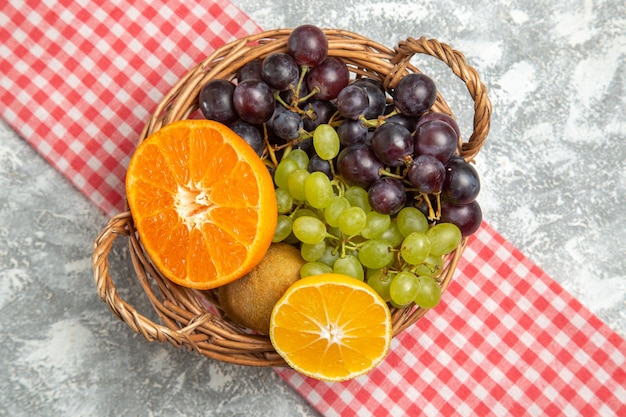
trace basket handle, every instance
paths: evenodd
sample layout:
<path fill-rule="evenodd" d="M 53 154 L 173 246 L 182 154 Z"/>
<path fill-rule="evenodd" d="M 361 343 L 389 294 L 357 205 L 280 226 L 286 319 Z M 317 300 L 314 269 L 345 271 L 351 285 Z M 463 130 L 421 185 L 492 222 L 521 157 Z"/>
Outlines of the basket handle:
<path fill-rule="evenodd" d="M 109 272 L 109 265 L 108 258 L 116 238 L 122 236 L 129 236 L 129 224 L 132 220 L 130 211 L 125 211 L 111 218 L 106 226 L 94 241 L 94 249 L 92 257 L 92 267 L 99 297 L 107 304 L 109 308 L 119 319 L 123 321 L 134 331 L 141 334 L 149 341 L 169 342 L 177 346 L 190 342 L 185 340 L 186 336 L 184 331 L 175 331 L 165 326 L 156 323 L 143 315 L 139 314 L 134 308 L 119 296 Z"/>
<path fill-rule="evenodd" d="M 469 139 L 462 144 L 460 152 L 462 157 L 468 161 L 474 158 L 482 146 L 489 132 L 492 109 L 491 103 L 487 95 L 487 90 L 475 69 L 468 64 L 462 53 L 435 39 L 427 39 L 423 37 L 416 39 L 411 37 L 404 41 L 400 41 L 395 48 L 396 55 L 392 62 L 395 66 L 394 71 L 390 72 L 386 82 L 394 86 L 404 74 L 404 70 L 410 65 L 411 58 L 417 53 L 429 55 L 440 60 L 450 67 L 454 74 L 464 82 L 474 102 L 473 132 Z"/>

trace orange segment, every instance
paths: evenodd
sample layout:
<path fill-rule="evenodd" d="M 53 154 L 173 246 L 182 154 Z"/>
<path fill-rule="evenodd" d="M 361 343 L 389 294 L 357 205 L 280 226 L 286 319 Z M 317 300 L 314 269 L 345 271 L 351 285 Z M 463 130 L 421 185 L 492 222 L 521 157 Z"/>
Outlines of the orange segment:
<path fill-rule="evenodd" d="M 307 376 L 326 381 L 345 381 L 366 373 L 379 364 L 388 352 L 392 336 L 391 314 L 386 304 L 371 287 L 359 280 L 340 274 L 329 273 L 304 278 L 294 283 L 277 303 L 272 312 L 270 328 L 270 339 L 275 349 L 292 368 Z"/>
<path fill-rule="evenodd" d="M 184 120 L 169 124 L 145 139 L 138 147 L 132 157 L 127 171 L 126 188 L 128 203 L 141 241 L 148 255 L 163 274 L 177 284 L 198 289 L 209 289 L 225 284 L 243 276 L 261 260 L 271 243 L 276 225 L 277 213 L 273 182 L 265 165 L 248 144 L 223 124 L 206 120 Z"/>

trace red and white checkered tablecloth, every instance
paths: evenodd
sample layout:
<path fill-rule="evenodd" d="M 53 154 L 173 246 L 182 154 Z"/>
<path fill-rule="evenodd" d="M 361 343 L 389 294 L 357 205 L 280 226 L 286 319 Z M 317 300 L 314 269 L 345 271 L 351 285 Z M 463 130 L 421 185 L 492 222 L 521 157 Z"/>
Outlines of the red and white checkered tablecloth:
<path fill-rule="evenodd" d="M 470 242 L 456 275 L 440 305 L 393 341 L 392 351 L 383 363 L 368 375 L 343 383 L 329 384 L 306 378 L 288 369 L 275 370 L 325 416 L 373 415 L 552 416 L 626 416 L 626 341 L 609 328 L 486 223 Z M 193 2 L 154 0 L 120 0 L 105 2 L 66 0 L 51 2 L 9 0 L 0 10 L 0 115 L 105 213 L 112 214 L 123 209 L 124 172 L 140 130 L 166 91 L 190 68 L 223 43 L 259 30 L 258 26 L 228 1 Z"/>

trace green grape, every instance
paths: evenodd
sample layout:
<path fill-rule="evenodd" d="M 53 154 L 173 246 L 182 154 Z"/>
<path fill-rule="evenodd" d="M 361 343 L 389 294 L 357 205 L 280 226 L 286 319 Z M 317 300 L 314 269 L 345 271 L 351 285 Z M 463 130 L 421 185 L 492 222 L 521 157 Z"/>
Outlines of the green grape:
<path fill-rule="evenodd" d="M 301 266 L 300 273 L 300 277 L 303 278 L 314 275 L 319 275 L 325 273 L 329 273 L 333 272 L 332 268 L 324 263 L 318 262 L 308 262 Z"/>
<path fill-rule="evenodd" d="M 391 222 L 388 229 L 381 235 L 378 239 L 384 240 L 390 243 L 392 247 L 396 248 L 403 242 L 404 237 L 399 230 L 398 226 L 397 226 L 396 222 Z"/>
<path fill-rule="evenodd" d="M 341 213 L 345 210 L 350 207 L 350 204 L 346 198 L 341 196 L 334 196 L 332 200 L 328 206 L 324 210 L 324 218 L 327 224 L 332 227 L 338 227 L 338 219 Z"/>
<path fill-rule="evenodd" d="M 338 258 L 339 258 L 340 254 L 338 249 L 327 245 L 322 256 L 320 257 L 319 262 L 323 263 L 329 266 L 330 267 L 332 267 Z"/>
<path fill-rule="evenodd" d="M 323 241 L 326 235 L 326 227 L 322 221 L 316 218 L 308 216 L 303 216 L 297 218 L 293 223 L 293 234 L 303 243 L 315 244 Z"/>
<path fill-rule="evenodd" d="M 339 137 L 336 130 L 331 126 L 327 124 L 321 124 L 313 131 L 313 144 L 315 151 L 320 158 L 324 160 L 330 160 L 337 156 L 340 146 Z"/>
<path fill-rule="evenodd" d="M 326 247 L 326 241 L 322 241 L 315 244 L 302 243 L 300 250 L 302 258 L 306 261 L 310 262 L 317 261 L 321 258 L 325 251 Z"/>
<path fill-rule="evenodd" d="M 421 307 L 426 308 L 432 308 L 436 306 L 439 302 L 441 298 L 441 290 L 439 286 L 436 281 L 432 277 L 428 276 L 418 276 L 418 290 L 416 295 L 414 299 L 415 304 Z"/>
<path fill-rule="evenodd" d="M 305 190 L 306 200 L 313 208 L 322 209 L 328 206 L 331 202 L 334 196 L 332 186 L 330 180 L 324 172 L 317 171 L 310 174 L 305 181 Z"/>
<path fill-rule="evenodd" d="M 372 210 L 371 206 L 369 202 L 368 195 L 367 191 L 361 187 L 357 186 L 351 186 L 346 189 L 344 193 L 344 197 L 349 201 L 351 206 L 361 207 L 366 213 Z"/>
<path fill-rule="evenodd" d="M 283 241 L 291 234 L 292 230 L 292 226 L 293 226 L 291 218 L 283 214 L 277 215 L 277 223 L 274 236 L 272 240 L 274 243 Z"/>
<path fill-rule="evenodd" d="M 338 258 L 333 265 L 333 272 L 350 276 L 356 279 L 363 281 L 364 279 L 364 271 L 362 266 L 358 258 L 352 255 L 347 255 L 347 256 Z"/>
<path fill-rule="evenodd" d="M 293 207 L 293 198 L 287 189 L 277 188 L 275 191 L 276 201 L 277 207 L 277 211 L 279 214 L 283 214 L 287 213 L 291 211 Z"/>
<path fill-rule="evenodd" d="M 419 285 L 418 277 L 412 273 L 407 271 L 401 271 L 392 279 L 389 290 L 390 292 L 391 299 L 396 305 L 403 306 L 410 304 L 414 300 L 418 293 L 418 283 Z"/>
<path fill-rule="evenodd" d="M 413 232 L 406 236 L 401 245 L 401 257 L 407 262 L 412 265 L 418 265 L 425 261 L 430 252 L 430 241 L 425 233 L 419 232 Z"/>
<path fill-rule="evenodd" d="M 285 158 L 277 165 L 274 175 L 274 180 L 276 184 L 279 188 L 288 189 L 288 178 L 290 173 L 300 168 L 299 167 L 296 161 L 291 159 Z"/>
<path fill-rule="evenodd" d="M 392 279 L 386 272 L 385 269 L 381 269 L 373 270 L 369 269 L 367 275 L 367 284 L 378 293 L 378 294 L 385 302 L 389 302 L 391 298 L 389 291 L 389 289 Z"/>
<path fill-rule="evenodd" d="M 443 266 L 443 258 L 440 256 L 429 255 L 424 261 L 413 270 L 416 275 L 421 276 L 436 276 L 441 270 Z"/>
<path fill-rule="evenodd" d="M 363 266 L 372 269 L 380 269 L 390 265 L 393 261 L 393 256 L 392 247 L 386 240 L 374 239 L 366 241 L 360 248 L 358 256 Z"/>
<path fill-rule="evenodd" d="M 425 233 L 429 228 L 429 224 L 427 218 L 420 210 L 414 207 L 404 207 L 397 213 L 397 224 L 399 229 L 403 236 L 407 236 L 413 232 L 420 232 Z"/>
<path fill-rule="evenodd" d="M 315 211 L 311 209 L 307 208 L 298 208 L 291 216 L 293 221 L 300 217 L 307 216 L 317 218 L 321 220 L 319 214 Z"/>
<path fill-rule="evenodd" d="M 307 153 L 302 149 L 294 149 L 289 152 L 285 158 L 287 158 L 295 161 L 300 169 L 307 169 L 309 164 L 309 157 Z"/>
<path fill-rule="evenodd" d="M 368 239 L 372 239 L 380 237 L 389 227 L 391 223 L 391 219 L 389 215 L 379 213 L 375 211 L 371 211 L 366 213 L 366 226 L 362 229 L 361 234 L 364 238 Z"/>
<path fill-rule="evenodd" d="M 306 197 L 305 192 L 305 182 L 307 178 L 310 174 L 306 169 L 299 168 L 289 174 L 288 179 L 288 190 L 291 195 L 295 200 L 304 201 Z"/>
<path fill-rule="evenodd" d="M 462 240 L 462 235 L 460 229 L 455 225 L 451 223 L 439 223 L 430 228 L 426 233 L 431 242 L 431 254 L 436 255 L 443 255 L 451 252 L 459 246 Z"/>
<path fill-rule="evenodd" d="M 364 211 L 359 207 L 349 207 L 340 214 L 337 220 L 338 222 L 338 226 L 342 233 L 349 236 L 353 236 L 359 234 L 366 224 L 366 215 Z"/>

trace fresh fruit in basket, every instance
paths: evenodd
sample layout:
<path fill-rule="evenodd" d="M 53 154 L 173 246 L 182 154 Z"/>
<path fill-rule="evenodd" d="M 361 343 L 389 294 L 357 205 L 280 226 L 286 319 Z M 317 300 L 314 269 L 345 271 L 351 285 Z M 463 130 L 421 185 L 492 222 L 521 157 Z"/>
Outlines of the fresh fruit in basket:
<path fill-rule="evenodd" d="M 258 264 L 270 246 L 276 225 L 276 202 L 271 178 L 265 166 L 248 144 L 221 123 L 205 120 L 187 120 L 172 123 L 153 134 L 139 145 L 129 164 L 126 181 L 127 199 L 139 235 L 144 248 L 161 272 L 174 282 L 182 286 L 199 289 L 213 288 L 240 278 Z"/>
<path fill-rule="evenodd" d="M 238 326 L 222 311 L 217 289 L 240 278 L 260 263 L 271 242 L 289 245 L 305 259 L 293 288 L 310 279 L 319 280 L 328 273 L 337 278 L 335 285 L 344 280 L 381 300 L 382 311 L 391 314 L 390 337 L 412 325 L 437 303 L 450 282 L 469 236 L 477 229 L 483 216 L 475 196 L 477 188 L 463 190 L 463 183 L 480 185 L 471 171 L 445 160 L 450 156 L 471 162 L 489 133 L 491 105 L 479 76 L 459 52 L 435 39 L 407 38 L 391 49 L 355 33 L 338 29 L 321 29 L 306 25 L 295 29 L 277 29 L 248 36 L 222 46 L 188 72 L 159 103 L 140 137 L 141 143 L 132 159 L 127 177 L 129 210 L 112 218 L 95 241 L 93 263 L 99 296 L 117 316 L 145 338 L 188 348 L 213 359 L 242 365 L 281 366 L 289 364 L 284 343 Z M 447 102 L 437 93 L 433 107 L 421 110 L 410 109 L 415 103 L 398 89 L 404 76 L 421 72 L 411 61 L 417 53 L 441 59 L 467 87 L 475 107 L 471 136 L 464 141 Z M 127 236 L 137 280 L 157 312 L 159 323 L 143 315 L 121 298 L 108 271 L 112 243 L 118 236 Z M 209 191 L 196 193 L 181 167 L 203 168 L 199 161 L 207 164 L 206 171 L 227 181 L 216 188 L 220 209 L 231 199 L 245 205 L 261 194 L 264 202 L 244 211 L 242 221 L 217 209 L 209 221 L 203 206 Z M 272 53 L 290 54 L 298 66 L 298 78 L 288 87 L 263 79 L 263 61 Z M 210 125 L 215 129 L 200 129 L 225 145 L 208 153 L 208 148 L 175 146 L 177 136 L 185 145 L 192 129 Z M 418 101 L 430 103 L 432 82 L 422 75 L 408 78 L 421 97 Z M 257 237 L 241 251 L 231 250 L 243 228 Z M 301 303 L 288 303 L 301 313 L 318 304 L 311 297 Z M 232 161 L 235 154 L 253 169 L 235 172 Z M 280 70 L 284 56 L 265 69 L 265 76 Z M 186 203 L 176 211 L 175 196 L 182 194 Z M 413 151 L 404 130 L 387 127 L 393 123 L 409 130 Z M 334 370 L 328 369 L 317 376 L 333 380 Z M 320 308 L 336 314 L 337 301 Z M 312 363 L 292 364 L 305 373 Z M 455 231 L 431 232 L 438 224 Z M 204 267 L 214 256 L 219 267 Z M 375 182 L 376 198 L 370 201 L 370 189 Z M 372 136 L 383 126 L 380 132 L 372 147 Z M 270 330 L 281 325 L 275 319 Z M 203 113 L 208 120 L 195 120 Z M 204 292 L 193 288 L 213 288 Z"/>

